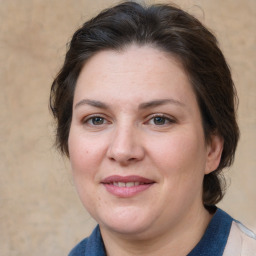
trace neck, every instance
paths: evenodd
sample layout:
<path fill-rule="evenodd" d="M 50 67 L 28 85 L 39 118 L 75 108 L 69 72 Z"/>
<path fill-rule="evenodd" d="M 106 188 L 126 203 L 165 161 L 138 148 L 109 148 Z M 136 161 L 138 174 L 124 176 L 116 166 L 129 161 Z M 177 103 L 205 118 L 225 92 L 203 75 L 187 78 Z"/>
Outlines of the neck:
<path fill-rule="evenodd" d="M 153 237 L 148 237 L 144 234 L 128 235 L 113 232 L 107 229 L 101 227 L 101 232 L 104 242 L 107 254 L 107 256 L 120 256 L 118 255 L 127 256 L 135 255 L 142 256 L 160 255 L 179 256 L 184 256 L 188 254 L 196 245 L 202 237 L 212 217 L 209 213 L 205 208 L 200 208 L 193 214 L 187 214 L 186 218 L 182 225 L 178 225 L 163 233 L 159 233 Z"/>

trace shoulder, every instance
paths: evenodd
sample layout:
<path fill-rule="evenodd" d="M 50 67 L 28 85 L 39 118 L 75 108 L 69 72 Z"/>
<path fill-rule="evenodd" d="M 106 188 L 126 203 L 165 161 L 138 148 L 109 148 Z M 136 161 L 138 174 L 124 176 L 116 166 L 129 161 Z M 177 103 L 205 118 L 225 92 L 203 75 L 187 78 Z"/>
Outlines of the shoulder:
<path fill-rule="evenodd" d="M 256 237 L 255 233 L 246 227 L 241 223 L 237 221 L 233 221 L 228 240 L 223 256 L 235 256 L 237 255 L 242 256 L 255 256 L 256 254 Z"/>
<path fill-rule="evenodd" d="M 86 247 L 87 244 L 88 238 L 86 238 L 84 239 L 75 246 L 71 251 L 68 256 L 83 256 L 85 255 Z"/>
<path fill-rule="evenodd" d="M 256 255 L 256 234 L 252 231 L 250 230 L 241 223 L 240 222 L 236 222 L 236 225 L 239 229 L 241 233 L 242 245 L 242 251 L 241 255 L 244 256 L 251 256 Z"/>

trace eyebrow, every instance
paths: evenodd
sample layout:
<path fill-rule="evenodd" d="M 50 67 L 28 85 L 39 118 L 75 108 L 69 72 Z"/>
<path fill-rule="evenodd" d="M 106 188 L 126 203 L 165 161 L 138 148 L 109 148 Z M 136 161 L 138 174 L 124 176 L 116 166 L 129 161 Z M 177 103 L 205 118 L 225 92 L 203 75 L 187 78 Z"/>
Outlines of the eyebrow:
<path fill-rule="evenodd" d="M 84 99 L 80 101 L 75 105 L 75 108 L 80 107 L 78 106 L 88 105 L 99 108 L 105 109 L 109 109 L 109 106 L 106 104 L 100 101 L 85 99 Z"/>
<path fill-rule="evenodd" d="M 142 103 L 139 105 L 138 109 L 145 109 L 159 106 L 167 104 L 173 104 L 184 107 L 185 105 L 185 104 L 177 100 L 173 99 L 160 99 L 158 100 L 153 100 L 148 102 Z M 85 99 L 84 99 L 80 101 L 75 105 L 75 108 L 80 107 L 78 106 L 88 105 L 99 108 L 103 109 L 107 109 L 111 108 L 107 104 L 100 101 Z"/>
<path fill-rule="evenodd" d="M 167 104 L 173 104 L 183 107 L 185 106 L 185 104 L 177 100 L 173 99 L 160 99 L 158 100 L 153 100 L 148 102 L 142 103 L 139 105 L 139 109 L 145 109 L 159 106 Z"/>

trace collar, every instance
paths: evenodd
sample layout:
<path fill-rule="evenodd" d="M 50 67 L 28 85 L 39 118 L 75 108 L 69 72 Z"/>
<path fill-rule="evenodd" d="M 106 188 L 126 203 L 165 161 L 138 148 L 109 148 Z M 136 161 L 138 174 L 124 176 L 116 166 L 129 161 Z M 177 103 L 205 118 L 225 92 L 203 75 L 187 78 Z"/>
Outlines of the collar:
<path fill-rule="evenodd" d="M 187 256 L 222 256 L 227 242 L 231 227 L 233 219 L 232 217 L 231 217 L 225 212 L 220 209 L 217 209 L 217 210 L 208 226 L 204 235 L 197 245 L 196 246 Z"/>
<path fill-rule="evenodd" d="M 227 242 L 231 227 L 233 219 L 226 213 L 220 209 L 217 209 L 211 221 L 208 226 L 204 235 L 196 246 L 187 256 L 222 256 Z M 70 254 L 69 256 L 82 256 L 86 255 L 95 256 L 106 256 L 104 244 L 101 235 L 99 226 L 98 224 L 90 236 L 75 247 L 73 251 L 74 254 Z"/>

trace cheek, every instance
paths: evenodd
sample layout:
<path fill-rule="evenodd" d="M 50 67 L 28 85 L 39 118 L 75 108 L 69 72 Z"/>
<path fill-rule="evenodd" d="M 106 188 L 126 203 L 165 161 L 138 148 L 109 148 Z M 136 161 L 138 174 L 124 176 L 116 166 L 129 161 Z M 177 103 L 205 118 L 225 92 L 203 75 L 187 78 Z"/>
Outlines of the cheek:
<path fill-rule="evenodd" d="M 77 132 L 70 132 L 69 141 L 69 152 L 73 178 L 76 189 L 81 200 L 85 207 L 85 208 L 89 210 L 88 206 L 92 200 L 96 202 L 97 201 L 95 198 L 91 198 L 94 193 L 94 189 L 93 184 L 94 184 L 97 167 L 97 151 L 95 145 L 94 146 L 88 141 L 79 136 Z"/>
<path fill-rule="evenodd" d="M 75 130 L 71 130 L 68 143 L 69 147 L 70 160 L 71 162 L 72 167 L 74 167 L 74 171 L 83 170 L 89 170 L 92 163 L 97 162 L 97 158 L 99 158 L 101 154 L 102 148 L 102 144 L 100 143 L 95 143 L 95 140 L 90 140 L 89 137 L 84 134 L 81 134 L 81 132 Z"/>
<path fill-rule="evenodd" d="M 205 151 L 204 140 L 201 135 L 196 133 L 190 132 L 183 132 L 172 136 L 168 136 L 159 143 L 159 141 L 151 141 L 153 145 L 159 145 L 154 147 L 152 146 L 150 147 L 152 150 L 150 154 L 152 159 L 154 159 L 155 165 L 160 167 L 160 170 L 162 170 L 164 176 L 170 176 L 179 178 L 188 176 L 191 177 L 200 175 L 201 176 L 205 169 L 206 157 Z"/>
<path fill-rule="evenodd" d="M 69 143 L 69 153 L 72 171 L 74 181 L 77 188 L 78 192 L 82 189 L 83 190 L 89 185 L 84 183 L 86 183 L 93 179 L 94 175 L 95 165 L 94 167 L 96 161 L 95 156 L 95 147 L 91 147 L 93 146 L 81 136 L 79 136 L 79 133 L 71 130 L 68 143 Z"/>

